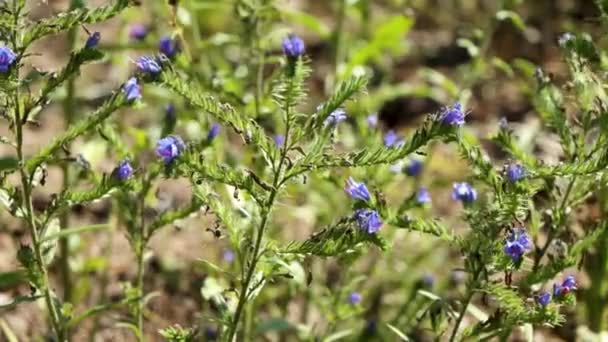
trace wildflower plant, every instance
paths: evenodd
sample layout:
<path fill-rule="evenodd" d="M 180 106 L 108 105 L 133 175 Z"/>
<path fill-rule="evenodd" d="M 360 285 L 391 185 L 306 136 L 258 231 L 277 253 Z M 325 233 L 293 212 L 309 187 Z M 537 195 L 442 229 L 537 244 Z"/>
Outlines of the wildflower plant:
<path fill-rule="evenodd" d="M 521 61 L 513 64 L 488 56 L 491 34 L 482 37 L 481 45 L 460 39 L 474 53 L 461 82 L 453 82 L 435 70 L 424 70 L 423 75 L 444 88 L 413 92 L 437 94 L 445 105 L 406 128 L 386 124 L 380 113 L 385 94 L 404 92 L 403 86 L 375 87 L 385 70 L 374 70 L 370 65 L 398 53 L 404 36 L 413 25 L 413 18 L 397 14 L 358 41 L 357 49 L 346 49 L 344 22 L 349 11 L 357 11 L 368 26 L 372 1 L 337 1 L 338 19 L 333 33 L 321 21 L 267 0 L 223 2 L 217 6 L 232 7 L 234 16 L 230 32 L 204 38 L 196 13 L 206 6 L 193 1 L 171 1 L 150 5 L 153 11 L 168 11 L 171 30 L 163 31 L 162 24 L 125 23 L 126 47 L 88 27 L 119 15 L 139 1 L 113 0 L 103 7 L 88 8 L 80 1 L 71 1 L 69 12 L 34 22 L 27 17 L 25 0 L 9 0 L 0 4 L 0 102 L 9 135 L 0 139 L 12 152 L 0 161 L 0 203 L 28 232 L 17 253 L 18 271 L 0 274 L 0 283 L 14 281 L 30 287 L 0 309 L 38 301 L 49 323 L 49 339 L 70 342 L 85 320 L 98 327 L 101 315 L 112 311 L 112 321 L 141 341 L 159 336 L 168 341 L 253 341 L 275 333 L 279 339 L 374 340 L 415 339 L 421 331 L 439 341 L 506 339 L 516 330 L 560 326 L 578 302 L 592 331 L 606 330 L 608 243 L 607 143 L 608 101 L 604 85 L 606 55 L 586 33 L 566 33 L 557 41 L 570 75 L 564 84 Z M 153 330 L 155 292 L 153 239 L 170 226 L 181 227 L 192 218 L 188 228 L 211 241 L 187 272 L 205 272 L 191 283 L 201 310 L 189 323 L 174 322 Z M 503 70 L 521 69 L 521 82 L 543 125 L 526 143 L 515 126 L 503 119 L 483 145 L 474 132 L 473 88 L 487 70 L 498 66 Z M 109 237 L 122 233 L 133 257 L 118 295 L 110 299 L 103 284 L 101 301 L 89 307 L 80 288 L 89 271 L 80 264 L 71 241 L 99 229 Z M 113 90 L 86 106 L 94 107 L 89 114 L 81 114 L 77 80 L 84 65 L 117 57 L 130 61 Z M 43 38 L 65 32 L 70 52 L 66 64 L 57 71 L 31 69 L 32 45 Z M 26 149 L 28 127 L 38 125 L 37 116 L 56 102 L 60 103 L 66 128 L 36 152 Z M 313 70 L 318 45 L 281 18 L 290 17 L 330 43 L 331 61 L 325 70 Z M 110 206 L 107 224 L 76 226 L 71 211 L 102 202 Z M 461 160 L 467 170 L 448 177 L 436 168 L 438 149 Z M 62 182 L 45 205 L 35 205 L 34 192 L 48 188 L 49 169 L 59 169 Z M 535 152 L 536 139 L 548 136 L 558 141 L 557 162 Z M 75 152 L 83 145 L 102 145 L 106 169 Z M 502 2 L 489 27 L 506 18 L 524 26 L 512 7 Z M 421 264 L 446 249 L 451 259 L 435 271 Z M 599 214 L 582 220 L 575 211 L 591 200 L 599 203 Z M 185 184 L 179 204 L 161 185 L 171 182 Z M 145 112 L 144 124 L 131 125 L 126 110 Z M 298 305 L 299 321 L 294 323 L 291 308 Z M 608 7 L 597 1 L 604 22 Z M 503 153 L 488 153 L 488 142 Z M 324 90 L 310 94 L 320 80 Z M 320 323 L 310 322 L 309 316 L 323 317 Z M 401 248 L 405 239 L 417 248 Z M 122 49 L 136 55 L 121 56 Z"/>

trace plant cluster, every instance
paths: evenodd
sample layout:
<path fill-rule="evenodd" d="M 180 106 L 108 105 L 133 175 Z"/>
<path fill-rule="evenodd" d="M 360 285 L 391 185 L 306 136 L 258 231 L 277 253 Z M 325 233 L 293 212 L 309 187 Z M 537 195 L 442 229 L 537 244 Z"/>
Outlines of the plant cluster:
<path fill-rule="evenodd" d="M 489 141 L 505 155 L 501 158 L 490 157 L 468 122 L 471 81 L 454 91 L 447 106 L 426 116 L 408 135 L 396 129 L 383 131 L 377 115 L 370 113 L 370 74 L 363 66 L 386 49 L 386 40 L 398 39 L 410 29 L 413 19 L 399 14 L 380 27 L 367 46 L 346 58 L 341 50 L 347 1 L 340 1 L 338 24 L 332 40 L 335 45 L 335 70 L 326 80 L 327 93 L 322 103 L 312 103 L 309 78 L 314 69 L 305 41 L 295 33 L 273 30 L 283 10 L 272 0 L 238 0 L 230 4 L 242 27 L 240 63 L 229 63 L 204 50 L 208 46 L 192 39 L 176 17 L 188 9 L 174 1 L 168 2 L 178 27 L 151 45 L 149 27 L 134 23 L 127 33 L 131 44 L 144 47 L 129 64 L 129 74 L 85 114 L 77 100 L 76 82 L 84 65 L 112 58 L 111 38 L 85 28 L 135 9 L 136 0 L 113 0 L 103 7 L 87 8 L 83 1 L 71 0 L 69 12 L 35 22 L 28 19 L 25 0 L 7 0 L 0 7 L 0 104 L 9 134 L 0 140 L 12 152 L 0 160 L 0 199 L 7 213 L 27 229 L 28 235 L 17 252 L 18 269 L 0 274 L 0 285 L 26 283 L 30 288 L 0 307 L 4 311 L 29 302 L 39 302 L 48 317 L 50 339 L 69 342 L 80 325 L 110 311 L 120 313 L 116 326 L 129 329 L 138 341 L 155 336 L 170 341 L 250 341 L 269 333 L 306 340 L 371 338 L 408 340 L 423 330 L 434 338 L 451 340 L 507 338 L 521 327 L 530 335 L 535 327 L 554 327 L 566 323 L 565 314 L 582 301 L 588 326 L 597 333 L 606 328 L 608 265 L 608 189 L 608 100 L 604 86 L 606 55 L 586 33 L 567 33 L 558 42 L 569 72 L 568 82 L 559 82 L 539 68 L 519 63 L 530 99 L 544 125 L 542 132 L 559 142 L 559 162 L 546 162 L 527 145 L 522 144 L 512 123 L 501 120 Z M 199 283 L 203 306 L 199 323 L 186 327 L 175 324 L 152 333 L 146 327 L 154 294 L 146 284 L 151 241 L 161 229 L 204 217 L 213 219 L 199 234 L 212 233 L 218 246 L 224 246 L 224 265 L 205 259 L 196 264 L 206 272 L 206 278 Z M 100 232 L 126 235 L 134 257 L 133 278 L 124 282 L 120 299 L 83 307 L 79 304 L 72 238 Z M 459 254 L 450 281 L 454 291 L 438 288 L 430 273 L 413 282 L 407 272 L 385 283 L 366 280 L 379 272 L 372 265 L 362 277 L 353 272 L 362 262 L 404 257 L 398 246 L 403 236 L 423 236 Z M 59 33 L 66 33 L 71 55 L 59 71 L 38 70 L 28 64 L 34 42 Z M 60 102 L 66 129 L 36 152 L 27 150 L 28 128 L 39 125 L 38 115 Z M 469 170 L 453 182 L 431 182 L 424 177 L 438 148 L 457 151 Z M 300 199 L 315 208 L 314 231 L 305 239 L 284 233 L 298 228 L 282 219 L 285 206 L 297 206 Z M 102 201 L 111 202 L 111 222 L 74 227 L 73 210 Z M 145 130 L 123 122 L 127 111 L 151 112 L 161 97 L 166 103 L 161 120 Z M 192 194 L 182 205 L 165 204 L 159 183 L 171 179 L 187 182 Z M 103 159 L 113 161 L 113 171 L 96 168 L 82 154 L 74 155 L 78 142 L 101 143 Z M 47 187 L 49 169 L 60 169 L 63 184 L 42 209 L 34 205 L 36 190 Z M 455 217 L 434 215 L 432 209 L 438 201 L 457 206 Z M 574 210 L 592 202 L 598 205 L 599 215 L 581 219 Z M 321 281 L 319 273 L 330 273 L 328 261 L 334 261 L 341 279 Z M 493 20 L 521 20 L 513 10 L 504 7 Z M 471 63 L 471 68 L 490 68 L 483 50 Z M 292 322 L 289 305 L 300 301 L 301 322 Z M 394 196 L 390 182 L 400 176 L 408 183 Z M 310 310 L 324 318 L 320 328 L 307 324 Z M 598 5 L 604 20 L 608 6 L 599 0 Z M 78 40 L 80 31 L 86 31 L 86 40 Z M 235 78 L 245 65 L 248 73 Z M 581 274 L 590 279 L 583 288 Z M 281 318 L 262 319 L 268 313 Z M 391 294 L 399 300 L 382 300 Z M 312 23 L 317 19 L 300 16 Z"/>

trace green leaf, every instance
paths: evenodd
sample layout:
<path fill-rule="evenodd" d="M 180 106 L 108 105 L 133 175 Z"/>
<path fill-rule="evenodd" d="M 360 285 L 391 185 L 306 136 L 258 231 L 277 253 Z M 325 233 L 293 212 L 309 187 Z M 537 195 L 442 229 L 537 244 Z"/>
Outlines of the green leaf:
<path fill-rule="evenodd" d="M 313 234 L 310 238 L 302 242 L 293 242 L 288 245 L 283 252 L 290 254 L 297 254 L 314 255 L 324 257 L 343 255 L 353 250 L 360 244 L 367 244 L 374 245 L 382 250 L 386 250 L 386 242 L 377 234 L 370 234 L 356 226 L 351 218 L 345 218 L 336 224 Z"/>
<path fill-rule="evenodd" d="M 210 94 L 204 91 L 199 84 L 191 80 L 186 80 L 176 72 L 167 67 L 161 74 L 160 79 L 161 85 L 171 90 L 180 95 L 196 108 L 205 112 L 211 115 L 221 122 L 228 126 L 232 127 L 235 132 L 239 133 L 247 144 L 252 143 L 257 147 L 263 151 L 270 151 L 273 146 L 266 135 L 263 129 L 253 120 L 248 120 L 246 116 L 241 113 L 237 113 L 233 107 L 226 103 L 222 103 Z"/>
<path fill-rule="evenodd" d="M 375 28 L 374 33 L 370 41 L 364 45 L 355 49 L 348 63 L 342 76 L 347 77 L 351 75 L 353 69 L 358 66 L 363 65 L 371 59 L 381 56 L 388 50 L 394 51 L 401 47 L 405 36 L 409 31 L 413 25 L 414 21 L 412 18 L 399 15 L 390 18 Z"/>
<path fill-rule="evenodd" d="M 17 169 L 18 165 L 18 161 L 16 158 L 12 157 L 0 157 L 0 172 L 6 172 L 8 171 Z"/>
<path fill-rule="evenodd" d="M 389 222 L 389 224 L 400 228 L 404 228 L 412 231 L 416 231 L 421 233 L 430 234 L 441 238 L 445 240 L 450 240 L 451 238 L 446 227 L 445 227 L 437 220 L 432 219 L 428 220 L 423 219 L 419 218 L 412 218 L 407 216 L 403 216 Z"/>
<path fill-rule="evenodd" d="M 280 332 L 292 330 L 295 330 L 295 326 L 283 318 L 276 317 L 272 318 L 260 322 L 256 329 L 256 333 L 261 335 L 270 332 Z"/>
<path fill-rule="evenodd" d="M 86 24 L 92 24 L 105 21 L 119 14 L 124 9 L 129 6 L 131 1 L 127 0 L 116 0 L 113 4 L 92 9 L 81 8 L 68 12 L 59 14 L 47 19 L 44 19 L 36 23 L 26 31 L 23 37 L 22 45 L 26 47 L 35 41 L 45 36 L 56 34 L 63 31 Z"/>
<path fill-rule="evenodd" d="M 501 21 L 508 20 L 518 29 L 522 32 L 526 31 L 526 26 L 522 18 L 515 12 L 507 10 L 501 10 L 496 13 L 496 18 Z"/>
<path fill-rule="evenodd" d="M 27 272 L 24 270 L 17 270 L 15 271 L 0 273 L 0 290 L 4 290 L 13 287 L 26 281 L 27 279 Z"/>
<path fill-rule="evenodd" d="M 346 330 L 339 331 L 330 335 L 323 339 L 323 342 L 332 342 L 341 340 L 353 334 L 354 332 L 353 330 L 350 329 Z"/>
<path fill-rule="evenodd" d="M 113 94 L 101 107 L 84 119 L 74 124 L 65 132 L 48 144 L 34 156 L 25 163 L 29 173 L 34 171 L 40 164 L 50 161 L 55 153 L 78 137 L 91 130 L 101 123 L 117 110 L 127 104 L 126 98 L 121 90 Z"/>
<path fill-rule="evenodd" d="M 44 296 L 42 295 L 34 295 L 30 296 L 19 296 L 15 297 L 10 303 L 0 305 L 0 309 L 2 310 L 6 310 L 11 309 L 22 303 L 33 302 Z"/>
<path fill-rule="evenodd" d="M 324 121 L 330 114 L 341 106 L 348 100 L 358 93 L 364 90 L 367 84 L 367 79 L 364 77 L 352 77 L 340 82 L 337 87 L 336 90 L 328 100 L 324 103 L 321 106 L 314 115 L 312 115 L 306 124 L 306 131 L 305 136 L 308 136 L 322 127 Z"/>
<path fill-rule="evenodd" d="M 41 235 L 40 247 L 42 251 L 42 257 L 45 265 L 50 265 L 54 258 L 58 247 L 58 240 L 57 236 L 59 235 L 61 229 L 59 219 L 55 218 L 48 222 Z"/>
<path fill-rule="evenodd" d="M 393 332 L 403 341 L 410 341 L 410 339 L 401 331 L 400 330 L 389 323 L 386 323 L 387 327 Z"/>
<path fill-rule="evenodd" d="M 80 67 L 86 63 L 101 59 L 104 56 L 102 52 L 96 49 L 81 49 L 80 51 L 71 54 L 67 65 L 57 73 L 53 73 L 46 77 L 46 82 L 40 91 L 36 99 L 32 103 L 28 103 L 25 110 L 27 115 L 23 120 L 32 119 L 33 113 L 40 111 L 43 105 L 47 103 L 49 95 L 67 80 L 76 76 L 80 73 Z"/>
<path fill-rule="evenodd" d="M 53 234 L 45 235 L 41 241 L 42 243 L 76 234 L 80 234 L 85 232 L 89 232 L 106 229 L 110 228 L 110 224 L 96 224 L 87 226 L 71 228 L 67 229 L 63 229 Z"/>

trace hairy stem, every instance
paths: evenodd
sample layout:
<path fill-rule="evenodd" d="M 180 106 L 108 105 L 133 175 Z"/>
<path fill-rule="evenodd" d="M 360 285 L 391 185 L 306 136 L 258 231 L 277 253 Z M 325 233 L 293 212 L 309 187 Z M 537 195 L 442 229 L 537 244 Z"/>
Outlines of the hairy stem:
<path fill-rule="evenodd" d="M 41 280 L 42 282 L 40 290 L 43 292 L 45 303 L 50 315 L 52 328 L 59 342 L 67 341 L 62 326 L 58 311 L 55 306 L 49 286 L 49 278 L 45 263 L 43 259 L 39 233 L 34 215 L 32 199 L 32 185 L 29 176 L 26 171 L 23 150 L 23 128 L 22 115 L 23 117 L 20 95 L 20 89 L 16 86 L 14 96 L 14 126 L 16 138 L 16 150 L 20 168 L 19 167 L 22 195 L 22 201 L 21 205 L 25 208 L 25 219 L 30 232 L 35 256 L 36 267 L 41 274 Z M 21 10 L 18 0 L 13 2 L 14 29 L 11 36 L 13 48 L 17 51 L 19 50 L 18 38 L 19 32 L 16 32 L 20 26 Z M 19 68 L 15 69 L 15 78 L 19 81 Z"/>
<path fill-rule="evenodd" d="M 249 265 L 245 262 L 243 267 L 247 268 L 246 275 L 241 285 L 237 307 L 227 335 L 228 341 L 232 341 L 236 335 L 238 326 L 243 309 L 249 295 L 248 291 L 250 287 L 252 278 L 258 263 L 261 256 L 260 251 L 261 245 L 263 238 L 277 194 L 284 180 L 283 169 L 287 156 L 287 152 L 289 148 L 290 126 L 291 126 L 289 101 L 286 101 L 287 104 L 284 109 L 285 115 L 285 122 L 286 126 L 283 145 L 281 148 L 281 152 L 278 166 L 274 171 L 273 187 L 268 196 L 261 209 L 261 222 L 256 232 L 257 234 L 251 259 Z"/>

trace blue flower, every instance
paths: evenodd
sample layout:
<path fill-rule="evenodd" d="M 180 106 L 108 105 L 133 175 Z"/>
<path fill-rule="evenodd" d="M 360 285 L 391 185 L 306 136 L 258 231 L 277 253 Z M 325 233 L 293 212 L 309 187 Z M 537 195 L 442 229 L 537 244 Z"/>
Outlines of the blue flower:
<path fill-rule="evenodd" d="M 177 41 L 167 36 L 162 38 L 159 41 L 158 48 L 161 53 L 164 54 L 167 58 L 171 59 L 176 56 L 176 54 L 180 51 L 180 47 Z"/>
<path fill-rule="evenodd" d="M 471 203 L 476 200 L 477 196 L 476 190 L 469 184 L 465 182 L 455 183 L 453 185 L 452 200 L 458 200 L 464 203 Z"/>
<path fill-rule="evenodd" d="M 377 127 L 378 123 L 378 117 L 376 114 L 372 114 L 368 116 L 366 120 L 369 127 L 372 128 L 373 128 Z"/>
<path fill-rule="evenodd" d="M 303 40 L 299 37 L 295 35 L 289 35 L 285 37 L 282 43 L 282 47 L 284 54 L 288 57 L 292 58 L 296 58 L 304 54 L 305 49 L 305 45 Z"/>
<path fill-rule="evenodd" d="M 135 62 L 137 68 L 140 72 L 148 74 L 153 76 L 159 74 L 163 69 L 154 56 L 140 56 Z"/>
<path fill-rule="evenodd" d="M 465 117 L 466 115 L 462 108 L 461 104 L 457 102 L 451 107 L 446 107 L 440 115 L 440 122 L 445 125 L 462 126 L 465 122 Z"/>
<path fill-rule="evenodd" d="M 89 35 L 85 43 L 85 47 L 86 49 L 90 49 L 95 48 L 98 44 L 101 38 L 101 36 L 100 32 L 94 32 L 93 34 Z"/>
<path fill-rule="evenodd" d="M 511 164 L 506 167 L 505 172 L 507 179 L 511 182 L 516 182 L 522 180 L 526 175 L 526 171 L 524 167 L 520 164 L 516 163 L 515 164 Z"/>
<path fill-rule="evenodd" d="M 137 80 L 135 77 L 131 77 L 123 86 L 122 90 L 126 95 L 126 100 L 131 101 L 142 98 L 141 97 L 141 87 L 138 85 Z"/>
<path fill-rule="evenodd" d="M 16 58 L 15 54 L 9 47 L 5 46 L 0 46 L 0 72 L 3 73 L 7 73 L 14 62 Z"/>
<path fill-rule="evenodd" d="M 405 173 L 409 176 L 415 177 L 420 175 L 421 172 L 423 168 L 423 162 L 417 159 L 411 159 L 409 164 L 404 168 Z"/>
<path fill-rule="evenodd" d="M 343 109 L 337 109 L 331 113 L 325 120 L 324 123 L 325 127 L 329 127 L 327 126 L 333 127 L 337 126 L 339 123 L 347 119 L 347 115 Z"/>
<path fill-rule="evenodd" d="M 401 136 L 394 132 L 393 130 L 390 130 L 385 134 L 384 139 L 384 145 L 388 147 L 392 147 L 394 146 L 398 147 L 402 145 L 403 145 L 404 142 Z"/>
<path fill-rule="evenodd" d="M 142 41 L 146 38 L 148 31 L 148 30 L 146 26 L 142 24 L 137 23 L 132 25 L 131 26 L 129 32 L 129 37 L 133 40 Z"/>
<path fill-rule="evenodd" d="M 171 162 L 181 154 L 185 148 L 184 141 L 178 136 L 172 135 L 161 139 L 157 142 L 156 153 L 160 158 L 161 156 L 166 164 Z"/>
<path fill-rule="evenodd" d="M 211 141 L 212 140 L 219 134 L 220 128 L 221 127 L 220 124 L 216 123 L 212 125 L 209 131 L 207 136 L 207 140 Z"/>
<path fill-rule="evenodd" d="M 572 275 L 568 275 L 564 281 L 563 280 L 562 286 L 563 288 L 567 288 L 569 292 L 577 289 L 577 285 L 575 277 Z"/>
<path fill-rule="evenodd" d="M 176 110 L 175 106 L 171 103 L 167 103 L 169 104 L 165 105 L 165 116 L 166 120 L 172 121 L 175 120 L 176 114 Z"/>
<path fill-rule="evenodd" d="M 284 135 L 280 134 L 276 134 L 274 138 L 274 143 L 278 146 L 282 146 L 284 143 L 285 139 Z"/>
<path fill-rule="evenodd" d="M 419 204 L 424 204 L 431 203 L 431 198 L 430 194 L 427 189 L 428 188 L 422 187 L 421 186 L 416 194 L 416 202 Z"/>
<path fill-rule="evenodd" d="M 118 179 L 123 180 L 123 181 L 128 179 L 133 175 L 134 171 L 134 170 L 130 163 L 128 159 L 123 159 L 118 165 L 115 171 L 115 173 L 118 178 Z"/>
<path fill-rule="evenodd" d="M 235 256 L 234 252 L 230 249 L 225 249 L 223 252 L 222 257 L 223 261 L 228 263 L 232 263 L 234 261 L 235 257 Z"/>
<path fill-rule="evenodd" d="M 511 258 L 513 262 L 519 261 L 526 250 L 530 249 L 532 245 L 528 236 L 524 228 L 514 228 L 510 233 L 505 243 L 504 248 L 504 252 Z"/>
<path fill-rule="evenodd" d="M 550 293 L 546 291 L 542 291 L 536 298 L 536 302 L 542 306 L 546 306 L 550 303 L 551 299 L 551 293 Z"/>
<path fill-rule="evenodd" d="M 358 209 L 354 212 L 354 216 L 360 228 L 370 234 L 376 233 L 382 226 L 382 222 L 379 215 L 377 211 L 369 209 Z"/>
<path fill-rule="evenodd" d="M 500 129 L 503 130 L 507 130 L 509 128 L 509 124 L 507 119 L 505 118 L 507 117 L 501 117 L 499 120 L 498 124 Z"/>
<path fill-rule="evenodd" d="M 573 291 L 577 289 L 577 285 L 575 277 L 572 275 L 568 275 L 564 280 L 561 285 L 555 284 L 553 286 L 553 295 L 556 297 L 560 296 L 564 296 Z"/>
<path fill-rule="evenodd" d="M 431 288 L 434 286 L 435 280 L 434 276 L 433 275 L 429 273 L 426 273 L 422 276 L 421 281 L 421 285 L 422 285 L 426 288 Z"/>
<path fill-rule="evenodd" d="M 355 305 L 360 303 L 362 301 L 362 297 L 360 293 L 354 291 L 350 293 L 348 297 L 348 301 L 351 305 Z"/>
<path fill-rule="evenodd" d="M 356 182 L 351 176 L 347 180 L 344 190 L 350 197 L 356 200 L 367 201 L 371 198 L 368 190 L 366 186 L 363 182 Z"/>

